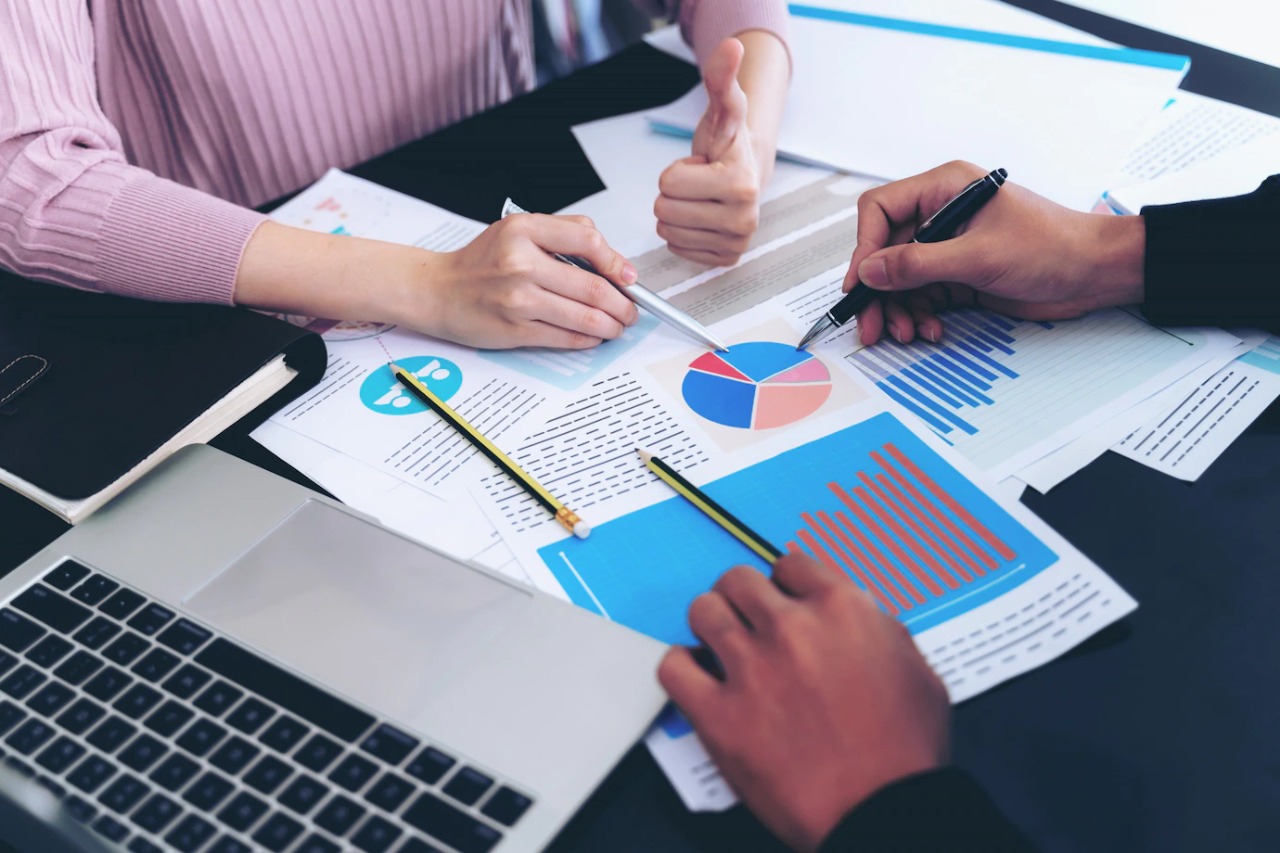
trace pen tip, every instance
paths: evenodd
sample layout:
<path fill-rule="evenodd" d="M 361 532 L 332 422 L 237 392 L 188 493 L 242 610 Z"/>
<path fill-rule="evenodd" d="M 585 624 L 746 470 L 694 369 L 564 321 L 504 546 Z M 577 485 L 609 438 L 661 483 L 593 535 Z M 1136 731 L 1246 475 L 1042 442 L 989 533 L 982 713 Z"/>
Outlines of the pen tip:
<path fill-rule="evenodd" d="M 580 539 L 584 539 L 588 538 L 591 532 L 591 527 L 586 522 L 578 521 L 574 526 L 572 531 L 574 536 Z"/>

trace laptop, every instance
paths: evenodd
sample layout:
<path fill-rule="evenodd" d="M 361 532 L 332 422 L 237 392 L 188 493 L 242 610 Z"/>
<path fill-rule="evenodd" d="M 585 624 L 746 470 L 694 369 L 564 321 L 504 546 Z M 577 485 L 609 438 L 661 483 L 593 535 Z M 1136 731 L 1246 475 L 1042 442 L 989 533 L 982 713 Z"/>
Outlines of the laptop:
<path fill-rule="evenodd" d="M 57 797 L 65 811 L 104 842 L 131 851 L 380 851 L 482 853 L 543 848 L 653 720 L 665 701 L 654 674 L 664 648 L 657 642 L 482 568 L 462 563 L 383 528 L 344 506 L 210 447 L 192 446 L 181 452 L 0 581 L 0 761 Z"/>

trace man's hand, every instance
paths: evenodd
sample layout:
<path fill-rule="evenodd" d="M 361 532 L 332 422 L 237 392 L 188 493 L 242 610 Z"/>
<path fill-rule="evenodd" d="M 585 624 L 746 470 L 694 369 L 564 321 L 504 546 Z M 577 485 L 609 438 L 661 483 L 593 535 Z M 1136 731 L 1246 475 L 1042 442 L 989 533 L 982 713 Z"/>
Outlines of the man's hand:
<path fill-rule="evenodd" d="M 934 342 L 942 338 L 942 324 L 937 315 L 948 308 L 976 304 L 1013 316 L 1039 320 L 1072 318 L 1102 307 L 1141 302 L 1145 232 L 1141 218 L 1081 213 L 1064 208 L 1008 181 L 953 239 L 931 244 L 909 243 L 917 227 L 973 180 L 987 173 L 971 163 L 953 162 L 930 171 L 868 191 L 860 197 L 856 247 L 843 285 L 846 293 L 858 279 L 887 295 L 858 315 L 861 343 L 873 344 L 886 330 L 900 342 L 910 342 L 917 335 Z"/>
<path fill-rule="evenodd" d="M 845 575 L 804 555 L 791 553 L 776 562 L 772 581 L 752 568 L 736 567 L 723 576 L 712 591 L 694 600 L 688 616 L 692 630 L 715 654 L 724 670 L 722 681 L 704 670 L 685 647 L 672 648 L 658 669 L 660 682 L 688 717 L 730 786 L 773 832 L 796 850 L 814 851 L 847 811 L 886 784 L 936 767 L 948 760 L 949 704 L 945 688 L 919 653 L 904 626 L 885 614 Z"/>
<path fill-rule="evenodd" d="M 665 170 L 659 180 L 660 195 L 654 204 L 658 235 L 666 240 L 672 252 L 700 263 L 723 265 L 734 264 L 745 250 L 758 225 L 760 192 L 764 181 L 753 132 L 747 121 L 748 99 L 737 78 L 745 50 L 739 39 L 725 38 L 707 62 L 702 74 L 710 101 L 694 133 L 691 156 L 678 161 Z M 772 147 L 767 153 L 772 166 Z"/>

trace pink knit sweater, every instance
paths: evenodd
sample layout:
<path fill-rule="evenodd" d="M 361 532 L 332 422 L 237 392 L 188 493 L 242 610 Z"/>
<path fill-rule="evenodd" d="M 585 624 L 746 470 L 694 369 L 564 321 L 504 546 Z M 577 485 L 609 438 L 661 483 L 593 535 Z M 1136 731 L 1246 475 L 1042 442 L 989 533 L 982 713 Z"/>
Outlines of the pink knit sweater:
<path fill-rule="evenodd" d="M 154 299 L 230 303 L 240 256 L 262 216 L 249 208 L 313 182 L 329 167 L 348 167 L 532 88 L 530 0 L 3 0 L 0 4 L 0 265 L 24 275 L 73 286 Z M 786 11 L 782 0 L 639 0 L 656 12 L 677 11 L 685 37 L 702 57 L 724 37 L 749 29 L 767 29 L 785 37 Z"/>

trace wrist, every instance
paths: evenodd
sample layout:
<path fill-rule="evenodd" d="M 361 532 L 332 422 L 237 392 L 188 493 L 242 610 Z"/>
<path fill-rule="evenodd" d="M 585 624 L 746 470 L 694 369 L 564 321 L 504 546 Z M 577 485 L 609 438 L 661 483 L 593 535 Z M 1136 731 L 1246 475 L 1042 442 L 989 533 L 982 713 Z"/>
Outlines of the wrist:
<path fill-rule="evenodd" d="M 1091 222 L 1089 256 L 1092 262 L 1088 274 L 1098 308 L 1143 303 L 1144 297 L 1145 222 L 1141 216 L 1126 216 L 1103 214 L 1087 214 Z"/>

